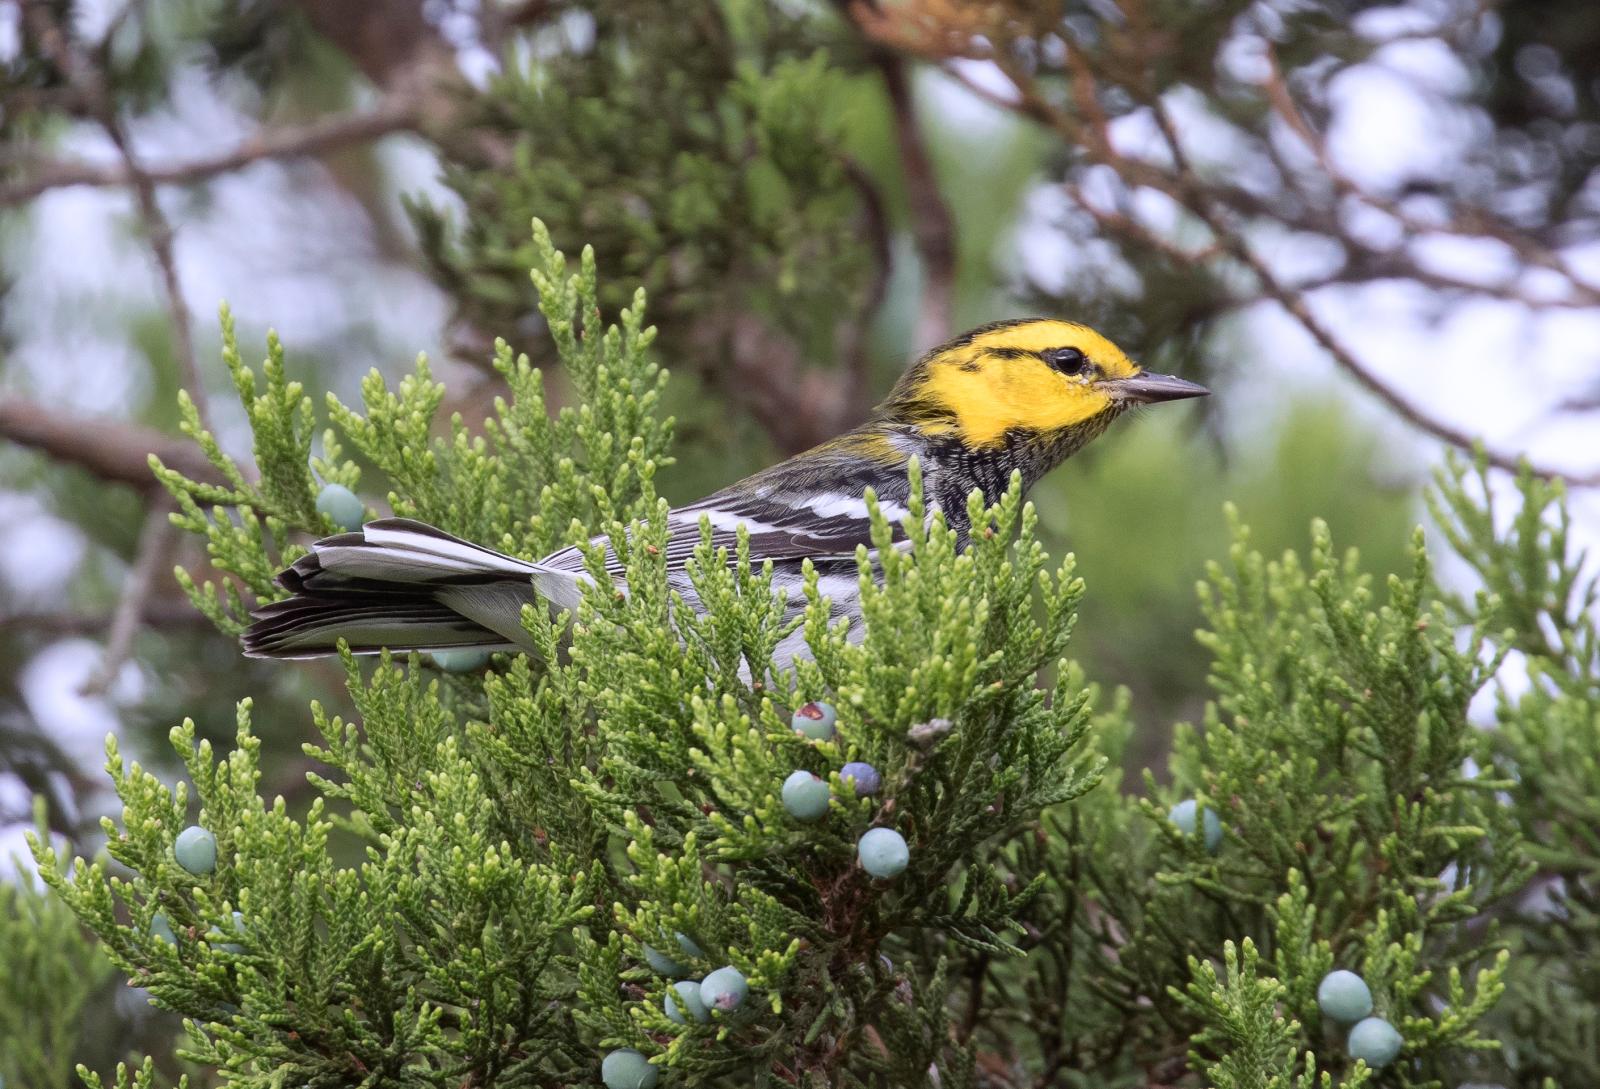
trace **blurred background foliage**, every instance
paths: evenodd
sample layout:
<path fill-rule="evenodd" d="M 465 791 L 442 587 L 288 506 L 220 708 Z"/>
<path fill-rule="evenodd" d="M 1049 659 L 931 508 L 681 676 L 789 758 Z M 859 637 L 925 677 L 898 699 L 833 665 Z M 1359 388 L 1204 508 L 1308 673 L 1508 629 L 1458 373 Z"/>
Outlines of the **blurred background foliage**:
<path fill-rule="evenodd" d="M 1133 420 L 1042 484 L 1035 495 L 1054 549 L 1075 551 L 1090 588 L 1075 649 L 1094 680 L 1129 688 L 1138 725 L 1128 764 L 1159 769 L 1173 721 L 1199 719 L 1206 696 L 1194 583 L 1229 540 L 1221 504 L 1234 500 L 1266 555 L 1300 540 L 1314 515 L 1379 572 L 1402 565 L 1421 486 L 1441 447 L 1485 435 L 1502 466 L 1523 451 L 1581 475 L 1600 420 L 1600 292 L 1592 286 L 1600 212 L 1600 10 L 1588 1 L 1121 0 L 967 3 L 950 0 L 376 0 L 357 4 L 301 0 L 9 0 L 0 7 L 0 502 L 0 855 L 16 849 L 40 791 L 53 829 L 93 852 L 107 801 L 96 770 L 105 730 L 159 767 L 167 728 L 187 714 L 217 743 L 231 737 L 233 702 L 253 695 L 274 792 L 304 805 L 308 697 L 343 708 L 337 669 L 250 663 L 187 609 L 169 570 L 204 561 L 168 531 L 143 453 L 172 448 L 181 386 L 237 457 L 249 440 L 217 356 L 216 303 L 228 296 L 248 345 L 280 326 L 293 378 L 348 399 L 369 367 L 396 374 L 425 348 L 469 424 L 501 389 L 489 365 L 492 337 L 548 352 L 527 270 L 533 215 L 568 253 L 592 243 L 609 289 L 648 288 L 680 441 L 662 492 L 684 502 L 854 423 L 919 351 L 965 326 L 1021 313 L 1061 314 L 1096 324 L 1149 366 L 1209 382 L 1219 394 L 1201 407 Z"/>

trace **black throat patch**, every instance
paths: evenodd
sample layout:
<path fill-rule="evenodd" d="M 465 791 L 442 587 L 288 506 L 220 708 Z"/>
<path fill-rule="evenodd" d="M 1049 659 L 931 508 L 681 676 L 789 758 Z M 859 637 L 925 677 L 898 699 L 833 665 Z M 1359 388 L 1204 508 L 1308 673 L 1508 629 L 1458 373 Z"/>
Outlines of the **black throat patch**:
<path fill-rule="evenodd" d="M 1017 429 L 1008 432 L 1000 445 L 979 449 L 968 448 L 952 436 L 928 438 L 923 456 L 926 497 L 944 513 L 946 523 L 958 533 L 958 546 L 965 548 L 970 530 L 966 504 L 971 490 L 980 489 L 986 504 L 993 505 L 1006 493 L 1013 472 L 1020 472 L 1024 494 L 1047 473 L 1102 433 L 1122 411 L 1122 406 L 1114 406 L 1096 417 L 1049 434 Z"/>

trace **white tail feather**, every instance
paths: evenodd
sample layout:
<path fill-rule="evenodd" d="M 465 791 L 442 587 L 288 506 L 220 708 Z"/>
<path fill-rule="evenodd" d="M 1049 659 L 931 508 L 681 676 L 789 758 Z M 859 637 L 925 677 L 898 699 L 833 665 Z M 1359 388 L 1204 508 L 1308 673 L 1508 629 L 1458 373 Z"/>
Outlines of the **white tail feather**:
<path fill-rule="evenodd" d="M 536 565 L 463 540 L 445 535 L 436 530 L 422 531 L 419 524 L 397 519 L 386 519 L 363 526 L 362 534 L 366 544 L 388 552 L 413 553 L 433 558 L 442 568 L 467 573 L 492 573 L 526 577 L 538 570 Z"/>

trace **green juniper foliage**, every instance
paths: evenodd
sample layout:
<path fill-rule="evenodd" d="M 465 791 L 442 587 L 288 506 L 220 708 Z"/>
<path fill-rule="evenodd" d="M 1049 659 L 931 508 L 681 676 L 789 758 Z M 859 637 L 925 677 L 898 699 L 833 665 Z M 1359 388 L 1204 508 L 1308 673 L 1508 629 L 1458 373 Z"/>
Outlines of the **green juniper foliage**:
<path fill-rule="evenodd" d="M 1284 984 L 1270 977 L 1260 978 L 1260 955 L 1253 942 L 1246 937 L 1240 950 L 1229 940 L 1224 946 L 1225 979 L 1220 977 L 1211 962 L 1191 959 L 1192 979 L 1183 995 L 1175 995 L 1179 1003 L 1204 1026 L 1194 1038 L 1191 1056 L 1195 1067 L 1219 1086 L 1260 1086 L 1264 1089 L 1310 1089 L 1332 1085 L 1331 1075 L 1324 1071 L 1319 1079 L 1314 1055 L 1299 1053 L 1300 1023 L 1281 1015 L 1288 993 Z M 1352 1089 L 1369 1083 L 1368 1069 L 1359 1065 L 1340 1085 Z"/>
<path fill-rule="evenodd" d="M 387 477 L 392 513 L 421 519 L 508 552 L 538 556 L 553 550 L 588 527 L 649 510 L 649 481 L 657 467 L 667 464 L 672 422 L 654 414 L 665 374 L 643 356 L 655 333 L 643 327 L 643 292 L 605 334 L 578 335 L 584 323 L 598 324 L 597 282 L 592 252 L 585 250 L 582 271 L 570 279 L 542 224 L 535 223 L 533 280 L 556 346 L 582 404 L 548 415 L 540 373 L 502 341 L 496 344 L 494 365 L 511 390 L 511 400 L 496 399 L 497 415 L 474 437 L 459 416 L 450 419 L 447 437 L 432 434 L 445 392 L 420 358 L 415 372 L 390 392 L 375 371 L 362 383 L 364 412 L 356 412 L 328 394 L 328 410 L 338 427 L 324 432 L 322 457 L 311 457 L 315 432 L 313 400 L 285 374 L 282 344 L 270 335 L 264 392 L 240 355 L 229 314 L 223 310 L 224 359 L 251 424 L 259 479 L 251 480 L 205 431 L 193 401 L 181 396 L 183 424 L 227 483 L 224 487 L 190 480 L 151 457 L 153 470 L 179 503 L 178 526 L 205 537 L 213 566 L 238 580 L 201 586 L 183 569 L 176 576 L 197 607 L 224 631 L 236 635 L 248 625 L 245 591 L 257 602 L 283 596 L 272 575 L 305 552 L 295 533 L 331 534 L 339 527 L 315 509 L 320 480 L 356 488 L 362 469 L 343 455 L 339 434 Z"/>
<path fill-rule="evenodd" d="M 30 877 L 13 880 L 0 880 L 0 989 L 13 999 L 0 1003 L 0 1078 L 8 1085 L 65 1086 L 81 1053 L 80 1029 L 84 1014 L 112 981 L 112 966 L 67 905 Z M 42 798 L 35 805 L 39 836 L 47 835 Z"/>
<path fill-rule="evenodd" d="M 538 654 L 500 656 L 478 673 L 444 674 L 423 656 L 344 661 L 354 718 L 312 706 L 315 803 L 301 816 L 261 794 L 260 746 L 243 702 L 232 752 L 217 754 L 188 721 L 170 735 L 189 781 L 168 784 L 108 746 L 108 768 L 125 809 L 102 858 L 63 869 L 47 843 L 33 844 L 44 877 L 130 982 L 187 1020 L 181 1055 L 206 1079 L 237 1086 L 551 1087 L 595 1084 L 608 1050 L 637 1048 L 672 1086 L 984 1086 L 1447 1087 L 1468 1080 L 1530 1086 L 1593 1066 L 1600 940 L 1594 781 L 1600 744 L 1600 643 L 1555 489 L 1528 476 L 1509 532 L 1460 466 L 1440 483 L 1437 518 L 1486 586 L 1476 601 L 1442 599 L 1419 532 L 1409 574 L 1379 586 L 1317 526 L 1307 556 L 1261 557 L 1244 530 L 1202 588 L 1215 698 L 1200 725 L 1179 727 L 1167 783 L 1123 793 L 1114 772 L 1130 730 L 1126 695 L 1102 695 L 1064 655 L 1084 584 L 1044 554 L 1018 484 L 989 509 L 974 495 L 969 549 L 913 498 L 902 550 L 875 509 L 876 560 L 859 554 L 866 638 L 853 643 L 809 580 L 803 618 L 787 622 L 766 567 L 704 541 L 688 569 L 706 613 L 693 616 L 666 583 L 664 506 L 652 489 L 670 442 L 641 298 L 605 327 L 592 255 L 572 272 L 539 227 L 533 245 L 539 305 L 580 401 L 548 414 L 538 373 L 502 345 L 495 359 L 512 392 L 480 430 L 436 419 L 443 395 L 423 364 L 395 390 L 369 378 L 360 410 L 329 401 L 332 428 L 313 459 L 314 409 L 271 343 L 263 393 L 227 331 L 225 355 L 254 430 L 258 477 L 233 465 L 186 406 L 188 425 L 226 484 L 202 484 L 156 466 L 227 584 L 184 584 L 223 631 L 238 632 L 249 603 L 278 595 L 269 575 L 331 526 L 314 508 L 320 480 L 356 487 L 375 470 L 389 489 L 382 506 L 529 558 L 603 532 L 628 572 L 628 594 L 611 589 L 600 547 L 589 549 L 595 581 L 574 615 L 523 614 Z M 1336 966 L 1360 974 L 1404 1044 L 1398 1060 L 1376 1071 L 1347 1054 L 1346 1029 L 1318 1009 L 1317 983 Z M 88 955 L 59 905 L 9 893 L 7 920 L 37 919 L 37 973 L 46 977 Z M 739 1008 L 677 1022 L 664 1009 L 673 983 L 736 968 L 750 989 Z M 1493 735 L 1474 728 L 1468 707 L 1511 652 L 1527 662 L 1532 685 L 1500 701 Z M 857 865 L 856 842 L 871 828 L 894 829 L 909 845 L 909 868 L 883 881 Z M 797 821 L 780 802 L 780 784 L 801 769 L 830 784 L 830 811 L 817 823 Z M 216 834 L 217 870 L 198 877 L 176 863 L 173 838 L 194 822 Z M 838 708 L 837 733 L 815 741 L 790 728 L 791 711 L 816 699 Z M 1218 844 L 1173 822 L 1169 807 L 1189 798 L 1221 827 Z M 795 623 L 815 656 L 780 674 L 765 667 Z M 870 762 L 883 784 L 865 797 L 837 773 L 849 761 Z M 116 1086 L 150 1089 L 161 1081 L 151 1064 L 118 1073 Z M 6 1055 L 0 1073 L 33 1071 Z"/>
<path fill-rule="evenodd" d="M 1343 1031 L 1319 1014 L 1315 995 L 1319 979 L 1336 966 L 1361 973 L 1377 997 L 1377 1010 L 1406 1036 L 1407 1085 L 1452 1084 L 1486 1042 L 1475 1025 L 1502 992 L 1506 963 L 1492 932 L 1477 925 L 1478 912 L 1524 885 L 1529 869 L 1514 821 L 1494 796 L 1508 784 L 1470 775 L 1465 762 L 1482 751 L 1481 735 L 1467 723 L 1467 704 L 1499 663 L 1484 648 L 1483 623 L 1464 641 L 1429 611 L 1430 571 L 1419 533 L 1410 579 L 1392 578 L 1381 605 L 1354 555 L 1339 556 L 1319 525 L 1308 562 L 1291 553 L 1273 562 L 1252 551 L 1241 527 L 1227 567 L 1215 564 L 1201 593 L 1212 628 L 1201 636 L 1214 655 L 1211 679 L 1217 697 L 1202 728 L 1179 727 L 1172 758 L 1173 787 L 1146 781 L 1147 799 L 1098 790 L 1069 811 L 1047 814 L 1044 835 L 1020 847 L 1026 866 L 1043 866 L 1050 880 L 1027 914 L 1030 957 L 998 972 L 993 992 L 974 990 L 978 1000 L 997 1002 L 1022 987 L 1047 1068 L 1071 1070 L 1143 1063 L 1182 1069 L 1183 1054 L 1172 1054 L 1173 1024 L 1187 1026 L 1191 1064 L 1221 1088 L 1298 1083 L 1273 1077 L 1296 1073 L 1340 1069 Z M 1219 814 L 1225 837 L 1215 856 L 1167 818 L 1167 804 L 1187 795 Z M 1112 756 L 1124 731 L 1100 732 Z M 1221 975 L 1212 962 L 1229 947 Z"/>
<path fill-rule="evenodd" d="M 590 243 L 619 281 L 646 287 L 674 359 L 708 361 L 736 322 L 756 319 L 782 330 L 818 359 L 832 358 L 834 315 L 854 306 L 871 258 L 858 226 L 860 197 L 843 157 L 845 74 L 831 66 L 824 46 L 850 42 L 828 19 L 745 0 L 602 0 L 542 30 L 527 57 L 512 61 L 472 103 L 468 122 L 482 138 L 452 143 L 443 160 L 443 180 L 465 207 L 459 218 L 418 199 L 410 206 L 434 278 L 462 303 L 463 317 L 482 329 L 517 329 L 530 308 L 522 277 L 535 256 L 525 226 L 535 213 L 551 224 L 558 244 L 571 249 Z"/>
<path fill-rule="evenodd" d="M 1600 1084 L 1600 623 L 1600 589 L 1568 542 L 1569 522 L 1561 486 L 1524 471 L 1518 481 L 1519 505 L 1509 512 L 1495 497 L 1483 460 L 1471 465 L 1454 460 L 1431 506 L 1454 548 L 1470 564 L 1492 597 L 1485 602 L 1451 601 L 1457 617 L 1485 610 L 1505 631 L 1498 643 L 1527 669 L 1526 690 L 1500 693 L 1495 709 L 1491 764 L 1506 781 L 1511 813 L 1525 836 L 1525 851 L 1539 873 L 1512 906 L 1519 939 L 1509 981 L 1512 998 L 1496 1019 L 1509 1042 L 1519 1085 L 1541 1086 L 1547 1077 L 1569 1086 Z"/>

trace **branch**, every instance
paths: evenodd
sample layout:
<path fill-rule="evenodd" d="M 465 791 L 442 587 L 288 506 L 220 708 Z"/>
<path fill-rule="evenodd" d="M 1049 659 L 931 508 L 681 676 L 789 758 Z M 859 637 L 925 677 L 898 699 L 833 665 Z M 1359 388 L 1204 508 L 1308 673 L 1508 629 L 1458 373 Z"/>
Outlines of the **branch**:
<path fill-rule="evenodd" d="M 837 367 L 808 367 L 796 342 L 756 315 L 718 310 L 695 323 L 689 336 L 700 347 L 693 355 L 707 362 L 706 375 L 714 374 L 724 390 L 748 412 L 783 453 L 793 454 L 822 442 L 862 419 L 868 406 L 869 355 L 867 342 L 870 325 L 886 294 L 892 258 L 886 215 L 878 188 L 859 163 L 845 159 L 842 170 L 860 196 L 864 235 L 872 252 L 873 270 L 859 304 L 836 325 Z"/>
<path fill-rule="evenodd" d="M 977 85 L 954 65 L 944 69 L 984 99 L 1052 128 L 1091 160 L 1111 167 L 1128 187 L 1150 186 L 1206 222 L 1218 243 L 1254 273 L 1262 296 L 1280 304 L 1335 361 L 1338 366 L 1398 415 L 1423 432 L 1461 449 L 1475 450 L 1481 447 L 1478 437 L 1436 417 L 1395 390 L 1336 337 L 1311 309 L 1304 292 L 1281 283 L 1238 231 L 1230 227 L 1219 208 L 1268 218 L 1289 228 L 1320 229 L 1360 251 L 1365 247 L 1339 229 L 1301 223 L 1224 183 L 1208 184 L 1190 163 L 1160 94 L 1150 87 L 1125 88 L 1150 107 L 1172 155 L 1171 171 L 1144 160 L 1132 160 L 1116 151 L 1095 85 L 1095 76 L 1081 50 L 1070 48 L 1066 59 L 1071 111 L 1052 105 L 1002 51 L 992 50 L 992 59 L 1013 83 L 1017 97 L 999 96 Z M 1393 203 L 1366 192 L 1334 171 L 1316 132 L 1295 107 L 1279 75 L 1262 88 L 1269 105 L 1305 143 L 1334 178 L 1335 189 L 1395 215 L 1411 234 L 1428 232 L 1493 238 L 1511 247 L 1528 264 L 1553 269 L 1564 276 L 1578 300 L 1531 300 L 1507 289 L 1464 282 L 1410 265 L 1393 273 L 1432 286 L 1518 300 L 1532 306 L 1580 306 L 1600 297 L 1560 256 L 1527 237 L 1470 209 L 1457 211 L 1456 220 L 1441 227 L 1418 222 Z M 1082 200 L 1078 201 L 1106 227 L 1146 236 L 1141 240 L 1177 260 L 1184 252 L 1156 242 L 1149 233 L 1121 216 L 1113 220 Z M 1600 486 L 1600 470 L 1574 474 L 1545 466 L 1533 466 L 1534 473 L 1582 487 Z M 1517 472 L 1523 459 L 1501 451 L 1488 451 L 1488 461 L 1499 468 Z"/>
<path fill-rule="evenodd" d="M 1283 286 L 1242 238 L 1228 238 L 1224 243 L 1256 276 L 1265 295 L 1280 304 L 1335 361 L 1342 369 L 1395 413 L 1420 430 L 1455 447 L 1473 452 L 1482 446 L 1481 438 L 1432 415 L 1388 385 L 1377 373 L 1341 342 L 1312 310 L 1303 296 Z M 1541 465 L 1531 465 L 1534 474 L 1547 479 L 1558 479 L 1573 487 L 1600 487 L 1600 469 L 1577 473 Z M 1490 464 L 1511 472 L 1519 472 L 1525 458 L 1485 448 L 1485 456 Z"/>
<path fill-rule="evenodd" d="M 1241 234 L 1233 230 L 1204 198 L 1187 203 L 1190 210 L 1208 225 L 1218 241 L 1252 271 L 1264 295 L 1282 306 L 1346 373 L 1408 423 L 1453 446 L 1469 451 L 1483 448 L 1481 438 L 1436 417 L 1392 388 L 1333 333 L 1311 308 L 1305 296 L 1282 283 Z M 1152 103 L 1158 124 L 1180 170 L 1187 169 L 1187 159 L 1176 128 L 1159 98 Z M 1577 474 L 1534 464 L 1531 469 L 1541 477 L 1560 480 L 1577 487 L 1600 487 L 1600 469 Z M 1526 459 L 1486 448 L 1485 455 L 1491 465 L 1517 473 Z"/>
<path fill-rule="evenodd" d="M 155 183 L 140 167 L 126 132 L 111 103 L 106 101 L 101 116 L 102 126 L 117 148 L 130 175 L 141 221 L 145 228 L 148 242 L 162 280 L 163 292 L 173 337 L 173 347 L 180 374 L 202 422 L 210 426 L 209 401 L 194 350 L 191 315 L 183 295 L 176 265 L 173 228 L 160 207 Z"/>
<path fill-rule="evenodd" d="M 408 87 L 421 97 L 443 87 L 465 87 L 465 83 L 456 61 L 454 49 L 441 34 L 437 23 L 426 16 L 424 0 L 366 0 L 337 3 L 326 0 L 294 0 L 294 5 L 316 32 L 343 53 L 373 85 L 387 92 Z"/>
<path fill-rule="evenodd" d="M 702 346 L 699 357 L 709 361 L 721 358 L 733 378 L 724 388 L 735 395 L 783 453 L 792 454 L 819 443 L 838 433 L 852 412 L 860 411 L 861 404 L 850 399 L 840 369 L 806 368 L 795 343 L 756 316 L 746 313 L 721 313 L 697 325 L 692 335 Z"/>
<path fill-rule="evenodd" d="M 141 6 L 134 0 L 113 21 L 99 47 L 90 55 L 75 45 L 66 26 L 37 2 L 27 10 L 33 29 L 55 59 L 69 86 L 75 89 L 120 154 L 161 280 L 172 334 L 175 359 L 201 423 L 210 428 L 208 399 L 194 350 L 191 316 L 183 294 L 175 257 L 173 228 L 160 206 L 156 182 L 141 167 L 105 75 L 112 40 L 123 19 Z M 80 691 L 85 696 L 103 696 L 129 655 L 157 575 L 175 541 L 177 531 L 170 521 L 172 502 L 166 499 L 150 505 L 141 530 L 133 563 L 124 581 L 108 633 L 104 658 Z"/>
<path fill-rule="evenodd" d="M 153 490 L 158 486 L 147 459 L 153 452 L 166 464 L 194 480 L 221 485 L 228 483 L 193 444 L 161 432 L 121 421 L 97 417 L 82 417 L 53 411 L 33 401 L 17 397 L 0 398 L 0 438 L 41 451 L 62 462 L 78 466 L 106 481 L 131 485 L 143 491 Z"/>
<path fill-rule="evenodd" d="M 203 421 L 207 416 L 207 399 L 193 350 L 190 315 L 182 294 L 173 251 L 173 231 L 158 203 L 155 184 L 138 162 L 104 73 L 114 35 L 124 19 L 140 6 L 136 0 L 114 18 L 106 36 L 92 53 L 79 46 L 59 13 L 42 0 L 31 0 L 24 10 L 28 30 L 52 60 L 62 77 L 84 105 L 85 112 L 100 125 L 117 149 L 135 194 L 138 210 L 161 276 L 174 342 L 174 350 L 181 373 Z"/>
<path fill-rule="evenodd" d="M 910 226 L 923 267 L 923 287 L 915 338 L 915 350 L 923 351 L 948 339 L 952 331 L 957 250 L 954 221 L 942 195 L 918 123 L 914 98 L 903 58 L 882 48 L 873 48 L 874 60 L 882 73 L 893 116 L 895 133 L 907 196 Z"/>
<path fill-rule="evenodd" d="M 1268 38 L 1263 48 L 1268 71 L 1259 84 L 1271 109 L 1306 148 L 1338 194 L 1363 203 L 1397 220 L 1411 236 L 1445 235 L 1492 239 L 1511 249 L 1525 264 L 1554 271 L 1565 279 L 1573 293 L 1566 299 L 1535 299 L 1509 288 L 1478 284 L 1413 266 L 1405 274 L 1431 286 L 1479 292 L 1528 306 L 1587 308 L 1600 304 L 1600 289 L 1581 278 L 1562 255 L 1477 208 L 1459 209 L 1453 222 L 1441 224 L 1419 220 L 1400 203 L 1364 189 L 1338 167 L 1320 134 L 1296 104 L 1272 42 Z M 1363 244 L 1360 248 L 1375 258 L 1388 256 Z M 1352 245 L 1360 241 L 1341 231 L 1341 239 Z"/>
<path fill-rule="evenodd" d="M 114 615 L 106 612 L 66 610 L 0 614 L 0 626 L 12 631 L 26 630 L 49 636 L 99 635 L 107 631 L 114 622 Z M 145 600 L 138 619 L 141 624 L 155 628 L 192 628 L 209 632 L 217 631 L 210 620 L 200 613 L 184 598 Z"/>
<path fill-rule="evenodd" d="M 156 576 L 176 539 L 177 529 L 170 521 L 171 503 L 167 501 L 150 505 L 141 530 L 133 563 L 124 581 L 116 608 L 112 616 L 103 660 L 79 691 L 82 696 L 100 696 L 105 694 L 131 651 L 134 637 L 142 623 L 147 603 L 155 586 Z"/>
<path fill-rule="evenodd" d="M 184 162 L 146 166 L 142 174 L 154 184 L 192 185 L 265 159 L 317 156 L 350 144 L 373 140 L 392 133 L 416 130 L 420 114 L 410 96 L 395 94 L 380 102 L 376 108 L 326 117 L 304 124 L 263 129 L 225 153 Z M 47 165 L 36 176 L 0 187 L 0 207 L 22 203 L 52 189 L 75 186 L 105 187 L 131 185 L 136 179 L 126 163 L 107 165 L 67 162 Z"/>
<path fill-rule="evenodd" d="M 893 267 L 893 259 L 888 219 L 881 192 L 874 181 L 859 163 L 847 159 L 844 163 L 845 174 L 859 194 L 863 215 L 863 228 L 872 252 L 873 268 L 870 282 L 853 320 L 848 324 L 840 355 L 845 384 L 842 394 L 848 407 L 863 406 L 867 400 L 869 371 L 868 336 L 872 320 L 885 299 Z"/>
<path fill-rule="evenodd" d="M 1400 202 L 1365 189 L 1335 166 L 1321 136 L 1295 103 L 1269 42 L 1267 46 L 1268 75 L 1256 84 L 1269 108 L 1310 152 L 1333 195 L 1365 204 L 1398 222 L 1411 238 L 1452 237 L 1493 240 L 1509 248 L 1525 265 L 1554 271 L 1567 283 L 1566 297 L 1533 296 L 1511 284 L 1478 282 L 1420 266 L 1414 259 L 1378 249 L 1343 228 L 1337 212 L 1304 188 L 1271 139 L 1263 139 L 1260 146 L 1304 205 L 1294 216 L 1255 193 L 1220 178 L 1204 179 L 1182 162 L 1172 170 L 1118 153 L 1110 140 L 1109 119 L 1099 101 L 1092 59 L 1081 47 L 1068 50 L 1065 62 L 1071 108 L 1054 104 L 1005 52 L 986 45 L 974 54 L 990 61 L 1012 82 L 1012 94 L 1000 94 L 972 79 L 967 72 L 944 56 L 942 70 L 978 98 L 1051 129 L 1089 161 L 1111 167 L 1129 188 L 1150 187 L 1192 211 L 1195 201 L 1205 201 L 1280 224 L 1287 230 L 1300 230 L 1332 236 L 1353 255 L 1349 269 L 1334 278 L 1344 281 L 1400 277 L 1440 291 L 1469 293 L 1540 309 L 1585 309 L 1600 305 L 1600 287 L 1583 278 L 1563 255 L 1479 207 L 1456 207 L 1450 220 L 1441 222 L 1417 218 Z M 1117 86 L 1152 108 L 1158 95 L 1142 67 L 1131 83 Z"/>

